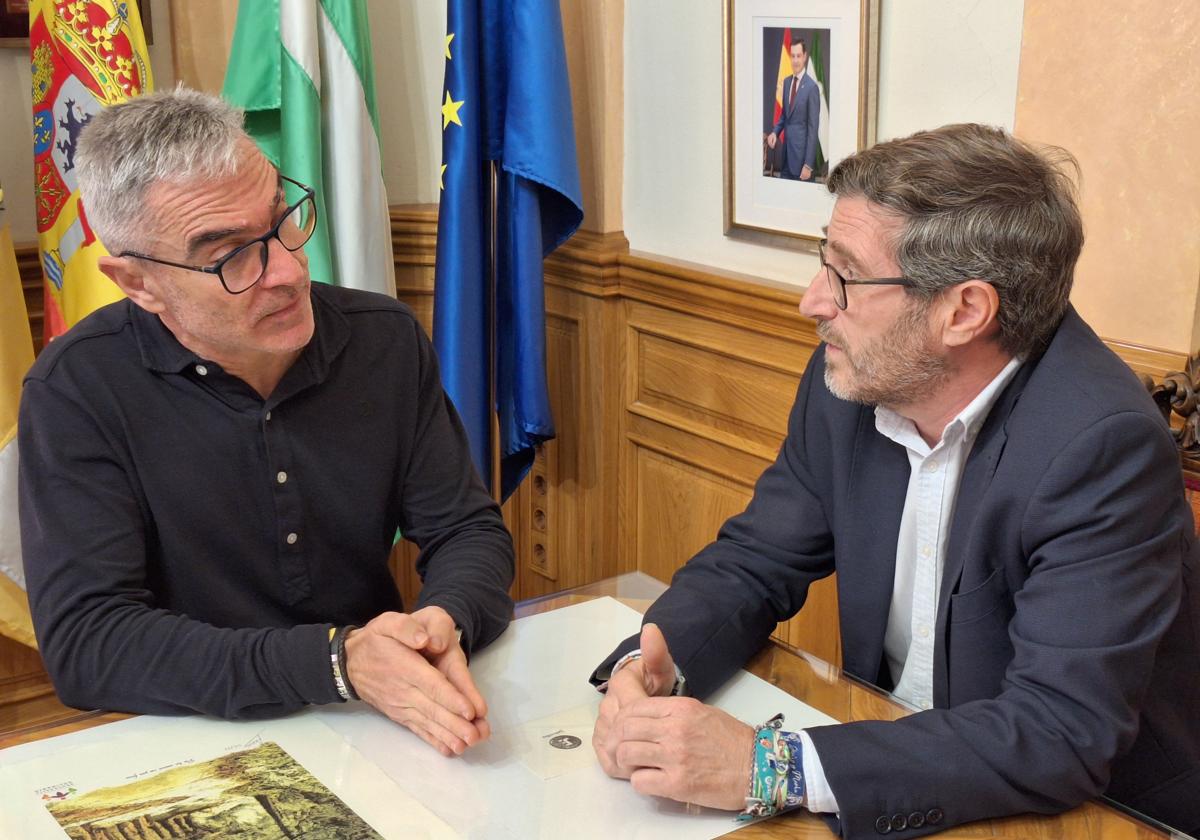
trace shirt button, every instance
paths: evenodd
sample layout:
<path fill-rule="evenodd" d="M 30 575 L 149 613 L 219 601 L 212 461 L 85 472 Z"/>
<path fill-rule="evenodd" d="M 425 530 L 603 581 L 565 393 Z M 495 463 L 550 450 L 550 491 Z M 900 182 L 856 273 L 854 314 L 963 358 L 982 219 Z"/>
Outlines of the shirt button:
<path fill-rule="evenodd" d="M 929 710 L 933 707 L 931 701 L 927 700 L 922 700 L 919 705 L 923 710 Z"/>
<path fill-rule="evenodd" d="M 937 471 L 940 466 L 938 462 L 934 461 L 928 461 L 925 466 L 926 471 L 932 473 Z"/>
<path fill-rule="evenodd" d="M 930 632 L 928 626 L 922 624 L 918 629 L 918 635 L 922 638 L 928 638 Z"/>
<path fill-rule="evenodd" d="M 288 477 L 286 471 L 279 471 L 276 476 L 276 479 L 279 484 L 284 484 L 287 480 Z"/>
<path fill-rule="evenodd" d="M 927 545 L 921 546 L 920 552 L 922 556 L 928 558 L 931 554 L 931 548 Z"/>
<path fill-rule="evenodd" d="M 269 421 L 270 420 L 271 420 L 272 415 L 271 411 L 268 411 L 265 416 L 265 420 Z"/>
<path fill-rule="evenodd" d="M 286 537 L 286 541 L 289 545 L 293 545 L 297 542 L 298 538 L 298 534 L 294 532 L 289 532 Z"/>
<path fill-rule="evenodd" d="M 201 376 L 205 376 L 208 372 L 207 367 L 201 364 L 197 364 L 194 369 L 197 374 Z"/>

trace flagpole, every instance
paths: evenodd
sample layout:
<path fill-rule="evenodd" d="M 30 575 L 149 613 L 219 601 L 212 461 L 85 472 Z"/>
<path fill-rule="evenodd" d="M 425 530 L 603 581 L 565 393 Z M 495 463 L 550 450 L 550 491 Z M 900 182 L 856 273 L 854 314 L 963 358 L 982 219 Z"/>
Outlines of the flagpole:
<path fill-rule="evenodd" d="M 488 289 L 488 315 L 487 319 L 489 332 L 488 343 L 488 411 L 491 433 L 489 437 L 489 465 L 491 473 L 490 489 L 492 497 L 499 505 L 502 501 L 499 415 L 497 409 L 496 354 L 497 332 L 496 292 L 497 288 L 498 198 L 498 161 L 489 160 L 489 196 Z"/>

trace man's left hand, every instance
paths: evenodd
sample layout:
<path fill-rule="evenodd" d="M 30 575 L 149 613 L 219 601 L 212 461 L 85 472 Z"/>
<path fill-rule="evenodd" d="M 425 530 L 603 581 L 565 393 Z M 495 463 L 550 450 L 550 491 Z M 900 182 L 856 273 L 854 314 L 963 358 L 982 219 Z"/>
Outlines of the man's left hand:
<path fill-rule="evenodd" d="M 475 723 L 483 740 L 490 736 L 490 727 L 486 719 L 487 706 L 470 673 L 465 653 L 458 640 L 454 619 L 441 607 L 428 606 L 411 613 L 411 617 L 424 628 L 430 639 L 419 651 L 471 704 L 475 711 Z"/>
<path fill-rule="evenodd" d="M 800 179 L 806 181 L 811 180 L 812 176 L 812 169 L 807 165 L 803 165 L 800 174 Z"/>
<path fill-rule="evenodd" d="M 722 711 L 691 698 L 677 697 L 651 697 L 634 701 L 621 709 L 611 731 L 617 741 L 616 754 L 619 766 L 635 768 L 629 780 L 637 792 L 725 810 L 742 810 L 749 787 L 755 730 Z"/>

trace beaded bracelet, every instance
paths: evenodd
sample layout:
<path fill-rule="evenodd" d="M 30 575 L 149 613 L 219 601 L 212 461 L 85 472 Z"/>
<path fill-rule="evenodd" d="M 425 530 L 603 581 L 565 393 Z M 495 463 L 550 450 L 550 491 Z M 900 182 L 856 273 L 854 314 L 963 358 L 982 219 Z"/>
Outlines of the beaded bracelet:
<path fill-rule="evenodd" d="M 746 808 L 736 817 L 740 821 L 773 816 L 781 811 L 803 805 L 805 792 L 800 740 L 797 733 L 781 732 L 784 717 L 781 712 L 756 728 L 750 785 L 746 798 Z"/>

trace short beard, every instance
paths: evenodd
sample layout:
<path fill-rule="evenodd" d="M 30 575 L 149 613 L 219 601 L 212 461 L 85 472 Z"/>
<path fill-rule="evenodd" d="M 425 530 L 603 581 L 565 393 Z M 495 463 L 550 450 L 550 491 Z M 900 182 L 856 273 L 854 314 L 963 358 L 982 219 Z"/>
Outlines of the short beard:
<path fill-rule="evenodd" d="M 915 300 L 897 318 L 884 334 L 851 353 L 827 322 L 821 322 L 817 329 L 818 336 L 825 341 L 831 340 L 843 352 L 834 364 L 843 375 L 838 378 L 827 354 L 824 375 L 825 385 L 834 396 L 847 401 L 871 405 L 881 405 L 893 408 L 923 401 L 940 389 L 949 378 L 951 371 L 949 362 L 931 350 L 932 338 L 927 316 L 930 302 Z"/>

